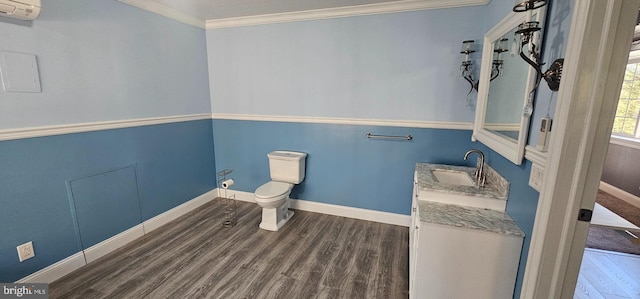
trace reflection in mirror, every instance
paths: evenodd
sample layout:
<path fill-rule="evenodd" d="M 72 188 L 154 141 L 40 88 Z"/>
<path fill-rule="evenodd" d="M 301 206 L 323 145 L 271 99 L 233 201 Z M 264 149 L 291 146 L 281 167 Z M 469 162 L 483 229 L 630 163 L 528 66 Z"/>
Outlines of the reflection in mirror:
<path fill-rule="evenodd" d="M 530 96 L 529 92 L 535 82 L 535 71 L 518 56 L 519 50 L 519 42 L 515 33 L 519 24 L 525 21 L 526 15 L 512 12 L 485 34 L 483 45 L 483 53 L 478 92 L 478 102 L 474 127 L 473 138 L 483 143 L 501 155 L 518 165 L 522 163 L 529 125 L 529 114 L 524 114 L 524 108 Z M 533 18 L 538 21 L 543 20 L 545 9 L 540 9 Z"/>
<path fill-rule="evenodd" d="M 515 96 L 525 94 L 526 90 L 529 66 L 521 61 L 517 52 L 508 50 L 512 48 L 515 42 L 515 27 L 492 43 L 494 58 L 492 74 L 493 80 L 490 80 L 488 96 L 486 102 L 486 111 L 484 123 L 484 128 L 514 140 L 518 140 L 522 115 L 522 99 Z M 499 76 L 495 76 L 495 67 L 496 61 L 500 61 L 502 69 Z"/>

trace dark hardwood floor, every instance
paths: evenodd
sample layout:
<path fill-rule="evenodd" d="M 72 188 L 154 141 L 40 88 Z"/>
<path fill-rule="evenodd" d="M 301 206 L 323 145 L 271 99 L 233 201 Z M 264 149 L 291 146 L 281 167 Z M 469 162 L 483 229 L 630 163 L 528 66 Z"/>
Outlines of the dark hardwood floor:
<path fill-rule="evenodd" d="M 394 298 L 408 298 L 408 228 L 296 210 L 294 217 L 277 233 L 258 229 L 261 218 L 261 210 L 256 204 L 237 202 L 238 224 L 230 229 L 222 226 L 218 199 L 214 200 L 126 246 L 50 284 L 50 298 Z"/>

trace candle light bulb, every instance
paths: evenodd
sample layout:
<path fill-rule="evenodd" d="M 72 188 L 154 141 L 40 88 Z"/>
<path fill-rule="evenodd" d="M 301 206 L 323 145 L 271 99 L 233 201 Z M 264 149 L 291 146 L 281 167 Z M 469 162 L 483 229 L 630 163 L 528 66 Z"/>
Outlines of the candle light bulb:
<path fill-rule="evenodd" d="M 465 40 L 467 41 L 463 41 L 461 52 L 462 53 L 471 53 L 472 51 L 474 41 L 472 40 Z"/>

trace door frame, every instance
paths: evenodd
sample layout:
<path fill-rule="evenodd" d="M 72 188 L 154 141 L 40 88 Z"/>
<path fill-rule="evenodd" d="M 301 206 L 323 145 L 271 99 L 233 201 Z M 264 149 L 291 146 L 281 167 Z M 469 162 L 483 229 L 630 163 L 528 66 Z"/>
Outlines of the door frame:
<path fill-rule="evenodd" d="M 621 87 L 634 28 L 638 15 L 640 0 L 575 0 L 562 77 L 546 164 L 544 183 L 541 188 L 520 298 L 572 298 L 576 284 L 589 226 L 588 222 L 576 221 L 580 209 L 593 210 L 596 195 L 609 143 L 614 114 Z"/>

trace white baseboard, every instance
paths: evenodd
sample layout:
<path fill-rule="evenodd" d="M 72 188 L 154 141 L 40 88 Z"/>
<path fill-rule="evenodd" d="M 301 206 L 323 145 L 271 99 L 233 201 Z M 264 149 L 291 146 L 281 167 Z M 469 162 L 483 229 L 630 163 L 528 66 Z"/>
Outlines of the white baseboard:
<path fill-rule="evenodd" d="M 252 203 L 256 203 L 254 193 L 227 189 L 226 192 L 226 198 L 233 198 L 240 201 L 248 202 Z M 218 197 L 225 197 L 225 190 L 223 189 L 217 188 L 218 193 Z"/>
<path fill-rule="evenodd" d="M 87 264 L 92 262 L 109 253 L 131 242 L 145 234 L 142 224 L 139 224 L 129 229 L 110 238 L 99 243 L 84 250 L 85 259 Z"/>
<path fill-rule="evenodd" d="M 19 283 L 50 283 L 95 260 L 121 247 L 163 225 L 189 212 L 214 199 L 217 195 L 217 189 L 214 189 L 148 220 L 106 240 L 51 265 L 17 281 Z"/>
<path fill-rule="evenodd" d="M 217 193 L 214 189 L 180 205 L 171 209 L 125 231 L 89 248 L 84 250 L 86 262 L 90 263 L 107 254 L 166 224 L 191 211 L 214 199 Z"/>
<path fill-rule="evenodd" d="M 411 217 L 407 215 L 364 209 L 317 202 L 297 199 L 291 199 L 291 208 L 306 211 L 357 219 L 382 223 L 408 227 L 410 226 Z M 254 194 L 250 192 L 227 190 L 227 197 L 230 197 L 234 195 L 237 200 L 255 203 Z"/>
<path fill-rule="evenodd" d="M 95 260 L 111 252 L 173 220 L 195 209 L 219 196 L 225 195 L 223 190 L 216 188 L 176 207 L 152 218 L 142 223 L 85 250 L 77 253 L 41 270 L 19 280 L 17 283 L 50 283 Z M 408 227 L 410 223 L 410 216 L 406 215 L 371 210 L 295 199 L 291 199 L 291 208 L 306 211 L 389 224 Z M 227 197 L 235 196 L 236 200 L 255 203 L 255 195 L 250 192 L 227 190 Z"/>
<path fill-rule="evenodd" d="M 382 223 L 408 227 L 410 226 L 411 218 L 409 215 L 405 215 L 379 211 L 329 204 L 303 200 L 291 199 L 291 208 L 306 211 L 357 219 Z"/>
<path fill-rule="evenodd" d="M 146 234 L 160 227 L 193 210 L 199 207 L 216 198 L 217 194 L 217 188 L 216 188 L 193 199 L 167 211 L 152 218 L 143 222 L 144 233 Z"/>
<path fill-rule="evenodd" d="M 56 263 L 38 271 L 15 282 L 17 283 L 50 283 L 80 268 L 86 264 L 85 258 L 83 252 L 79 252 L 62 260 Z"/>
<path fill-rule="evenodd" d="M 638 197 L 633 194 L 627 192 L 614 186 L 602 181 L 601 181 L 599 185 L 599 189 L 616 197 L 623 200 L 628 203 L 637 207 L 640 208 L 640 197 Z"/>

